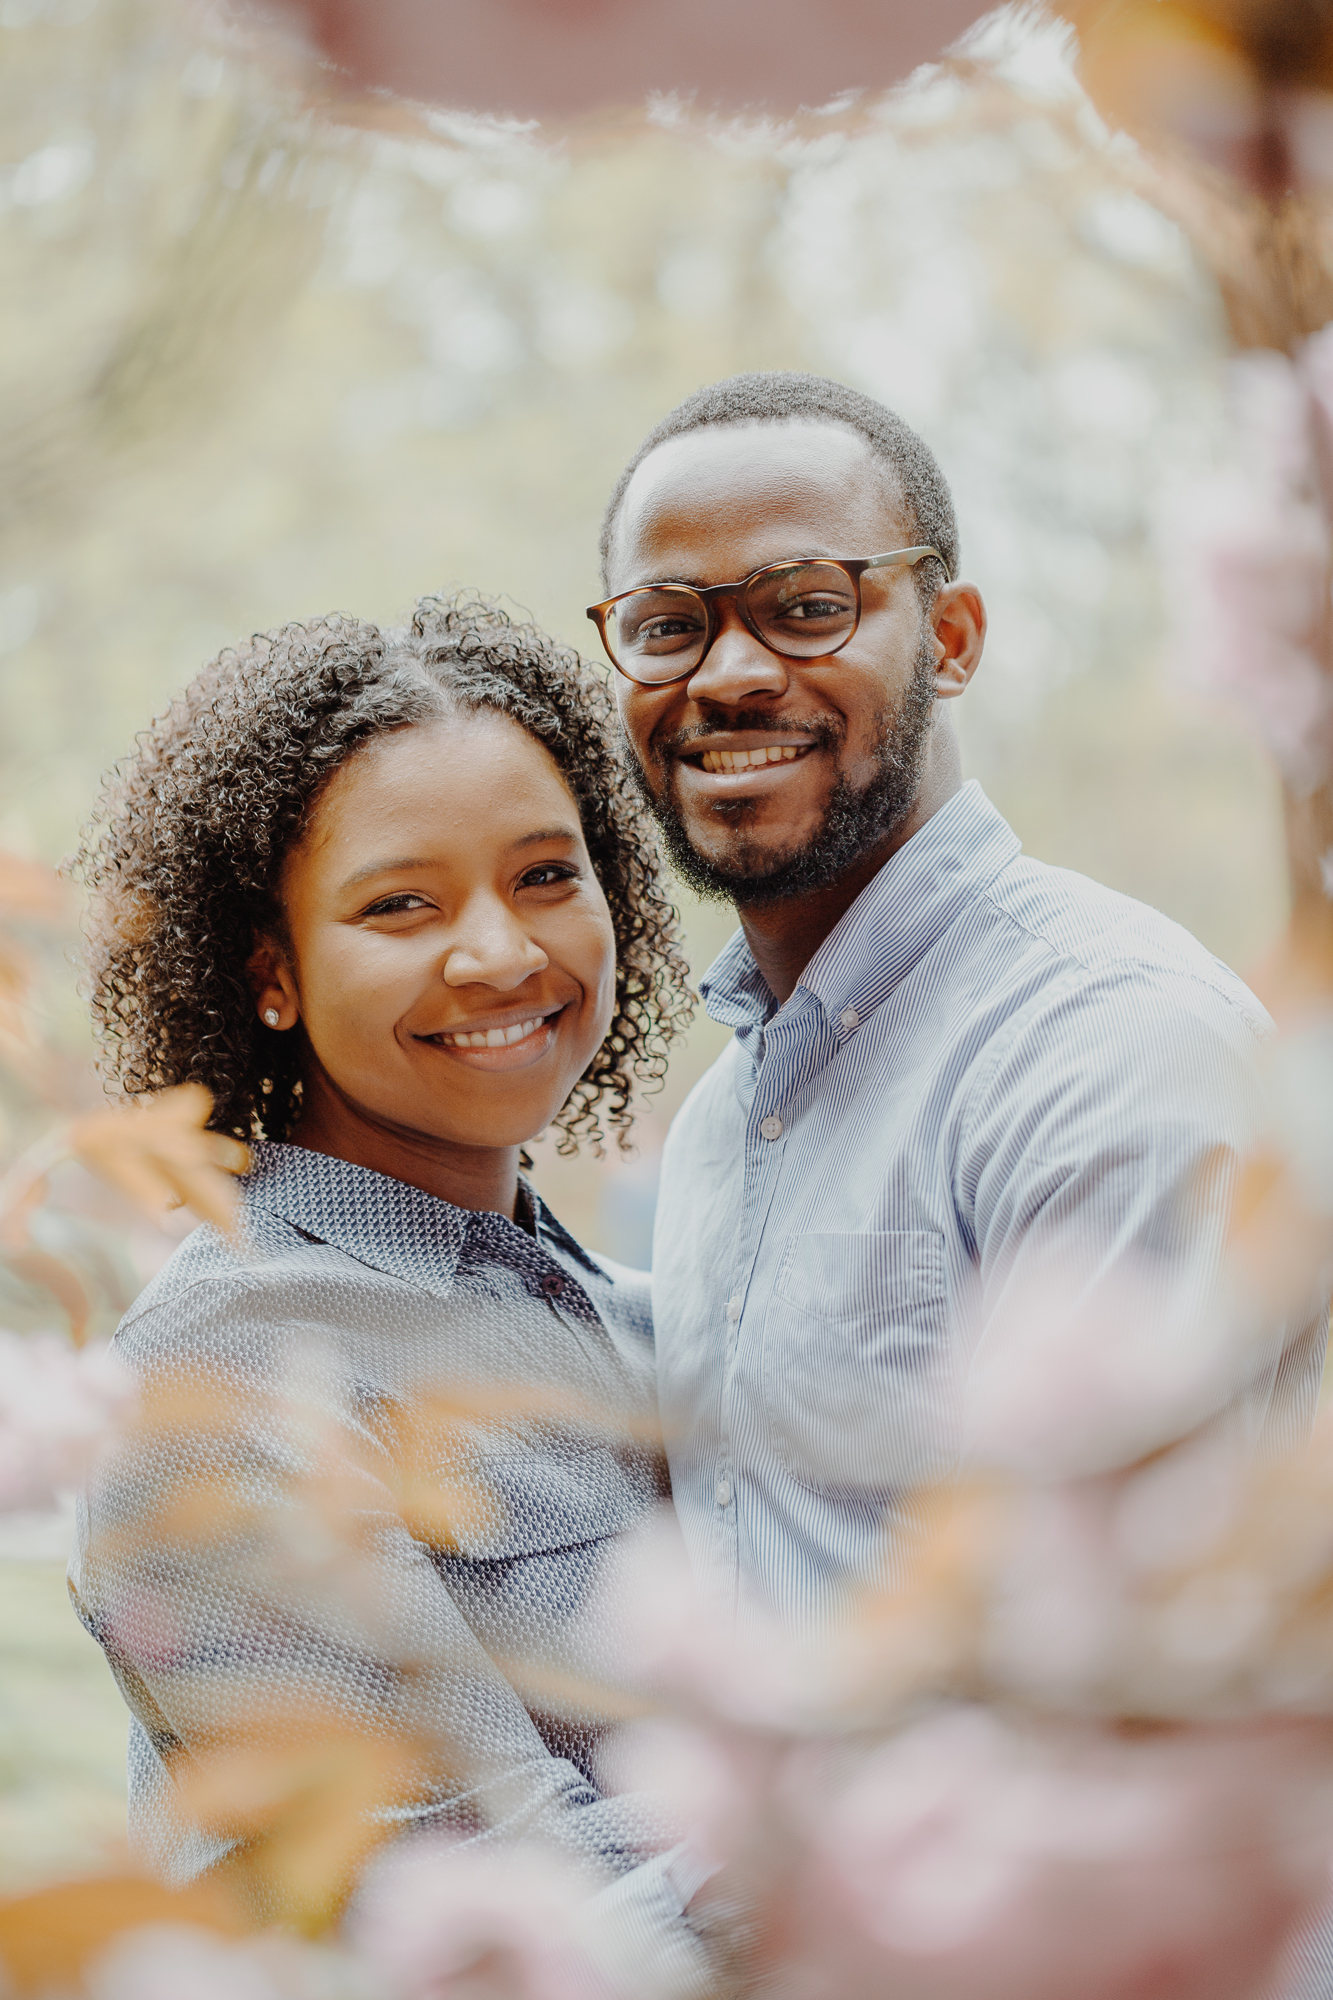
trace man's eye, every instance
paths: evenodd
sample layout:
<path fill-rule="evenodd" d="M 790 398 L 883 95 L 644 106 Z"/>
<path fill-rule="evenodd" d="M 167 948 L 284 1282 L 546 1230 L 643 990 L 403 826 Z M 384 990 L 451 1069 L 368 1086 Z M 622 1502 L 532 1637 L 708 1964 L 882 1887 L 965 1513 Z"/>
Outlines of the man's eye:
<path fill-rule="evenodd" d="M 695 637 L 699 628 L 695 622 L 681 617 L 662 617 L 644 622 L 633 635 L 640 644 L 650 645 L 674 640 L 683 636 Z"/>
<path fill-rule="evenodd" d="M 829 619 L 844 616 L 848 606 L 836 599 L 815 597 L 791 601 L 781 606 L 781 612 L 783 616 L 800 620 Z"/>

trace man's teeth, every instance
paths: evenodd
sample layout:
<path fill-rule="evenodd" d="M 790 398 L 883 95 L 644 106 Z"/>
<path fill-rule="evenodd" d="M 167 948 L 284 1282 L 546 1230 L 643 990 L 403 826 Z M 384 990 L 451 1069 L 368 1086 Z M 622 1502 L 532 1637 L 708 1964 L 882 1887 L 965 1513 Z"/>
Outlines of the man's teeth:
<path fill-rule="evenodd" d="M 445 1034 L 441 1038 L 446 1044 L 462 1048 L 498 1048 L 515 1044 L 530 1035 L 543 1025 L 546 1017 L 537 1017 L 531 1020 L 514 1024 L 507 1028 L 494 1028 L 484 1031 Z"/>
<path fill-rule="evenodd" d="M 729 751 L 723 750 L 703 752 L 701 759 L 702 770 L 709 773 L 742 771 L 767 764 L 793 761 L 809 746 L 769 745 L 749 750 Z"/>

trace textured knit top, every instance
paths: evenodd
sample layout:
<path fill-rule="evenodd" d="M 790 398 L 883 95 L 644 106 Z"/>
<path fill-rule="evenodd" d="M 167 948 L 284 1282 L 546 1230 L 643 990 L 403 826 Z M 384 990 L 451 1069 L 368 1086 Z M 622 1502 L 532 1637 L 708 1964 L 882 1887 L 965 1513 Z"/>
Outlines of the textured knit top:
<path fill-rule="evenodd" d="M 79 1616 L 104 1649 L 131 1711 L 130 1820 L 138 1855 L 168 1881 L 181 1883 L 223 1858 L 246 1827 L 198 1823 L 196 1781 L 213 1750 L 333 1736 L 415 1746 L 411 1779 L 369 1807 L 404 1823 L 471 1837 L 544 1838 L 632 1896 L 634 1871 L 661 1915 L 662 1871 L 649 1857 L 668 1843 L 643 1800 L 602 1797 L 595 1772 L 614 1640 L 605 1591 L 585 1617 L 617 1541 L 661 1498 L 646 1279 L 587 1257 L 525 1185 L 519 1193 L 525 1227 L 498 1214 L 466 1212 L 403 1183 L 297 1146 L 260 1144 L 244 1186 L 247 1247 L 240 1253 L 207 1227 L 192 1233 L 122 1321 L 115 1345 L 144 1385 L 145 1420 L 90 1482 L 70 1584 Z"/>

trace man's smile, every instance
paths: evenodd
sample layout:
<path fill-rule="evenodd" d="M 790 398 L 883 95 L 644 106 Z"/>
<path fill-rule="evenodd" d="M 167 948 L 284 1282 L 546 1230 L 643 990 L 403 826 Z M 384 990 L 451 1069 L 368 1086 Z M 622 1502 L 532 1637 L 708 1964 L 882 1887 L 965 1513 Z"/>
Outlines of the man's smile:
<path fill-rule="evenodd" d="M 824 746 L 808 731 L 772 729 L 765 731 L 715 731 L 674 746 L 673 760 L 687 796 L 718 799 L 763 791 L 788 783 L 795 767 L 806 761 L 812 752 Z"/>
<path fill-rule="evenodd" d="M 708 773 L 742 771 L 782 762 L 790 762 L 805 754 L 812 745 L 798 746 L 769 744 L 752 749 L 726 750 L 710 750 L 703 752 L 699 760 L 702 770 Z"/>

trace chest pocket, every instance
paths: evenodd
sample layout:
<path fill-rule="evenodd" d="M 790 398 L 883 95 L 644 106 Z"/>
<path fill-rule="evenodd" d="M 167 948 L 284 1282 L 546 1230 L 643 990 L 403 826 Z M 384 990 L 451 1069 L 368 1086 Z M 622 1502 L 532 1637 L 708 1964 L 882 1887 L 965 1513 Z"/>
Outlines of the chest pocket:
<path fill-rule="evenodd" d="M 799 1233 L 788 1240 L 765 1318 L 761 1362 L 764 1405 L 776 1454 L 799 1485 L 821 1492 L 871 1491 L 884 1494 L 938 1475 L 949 1458 L 947 1365 L 949 1322 L 943 1238 L 935 1232 Z"/>

